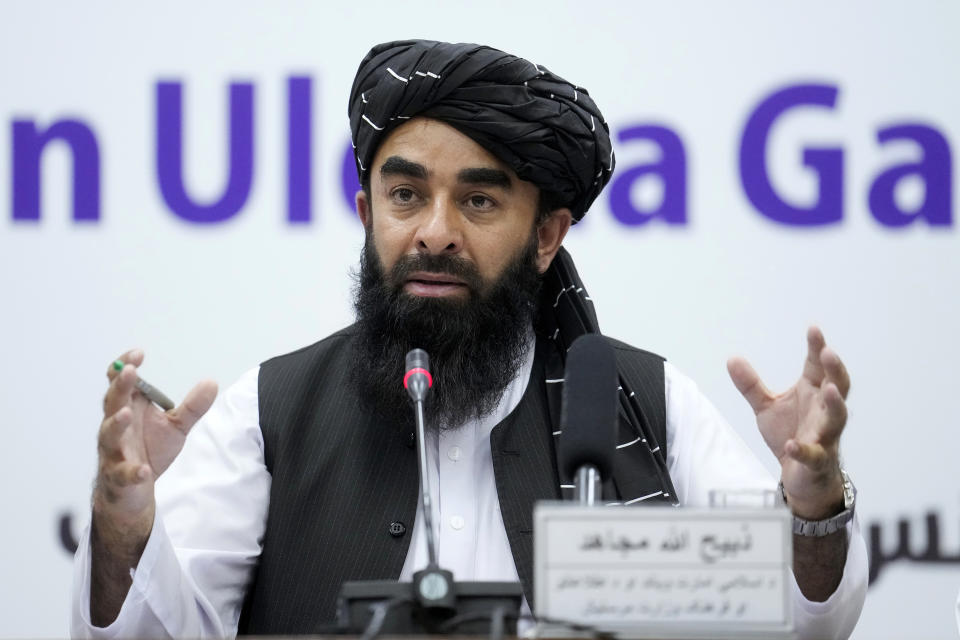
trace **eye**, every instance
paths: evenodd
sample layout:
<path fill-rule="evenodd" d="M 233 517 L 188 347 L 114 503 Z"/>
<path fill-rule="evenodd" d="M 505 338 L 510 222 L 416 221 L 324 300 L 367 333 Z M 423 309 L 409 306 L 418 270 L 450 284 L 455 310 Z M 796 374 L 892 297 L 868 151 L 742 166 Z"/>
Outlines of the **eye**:
<path fill-rule="evenodd" d="M 473 194 L 468 197 L 466 201 L 467 205 L 474 210 L 483 211 L 490 211 L 496 204 L 496 202 L 487 196 L 482 194 Z"/>
<path fill-rule="evenodd" d="M 391 199 L 398 204 L 408 204 L 413 202 L 416 200 L 417 196 L 416 192 L 410 188 L 401 186 L 394 189 L 390 193 Z"/>

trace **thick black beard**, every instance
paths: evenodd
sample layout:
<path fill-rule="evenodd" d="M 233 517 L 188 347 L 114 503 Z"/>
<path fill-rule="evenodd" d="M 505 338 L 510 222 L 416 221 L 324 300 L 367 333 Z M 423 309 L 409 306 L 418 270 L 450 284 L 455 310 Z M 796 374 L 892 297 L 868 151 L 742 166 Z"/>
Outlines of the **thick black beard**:
<path fill-rule="evenodd" d="M 402 384 L 407 351 L 420 347 L 428 352 L 434 383 L 425 407 L 430 428 L 448 429 L 460 427 L 470 418 L 481 418 L 495 409 L 507 385 L 514 378 L 528 350 L 528 333 L 534 321 L 541 280 L 536 266 L 537 240 L 536 233 L 495 282 L 485 284 L 474 264 L 456 255 L 419 255 L 402 257 L 386 275 L 368 230 L 354 293 L 358 332 L 356 343 L 357 356 L 351 379 L 360 396 L 385 421 L 412 421 L 412 404 Z M 455 275 L 467 283 L 469 298 L 453 300 L 408 295 L 402 288 L 407 276 L 415 271 L 440 272 Z"/>

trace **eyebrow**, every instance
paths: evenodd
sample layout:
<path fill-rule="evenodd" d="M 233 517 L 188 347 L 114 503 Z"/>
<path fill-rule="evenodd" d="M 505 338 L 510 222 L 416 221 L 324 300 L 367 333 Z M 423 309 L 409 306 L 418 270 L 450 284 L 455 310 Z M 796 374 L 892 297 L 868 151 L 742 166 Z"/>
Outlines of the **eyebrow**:
<path fill-rule="evenodd" d="M 394 176 L 404 176 L 419 179 L 426 179 L 427 175 L 427 170 L 423 165 L 406 159 L 399 156 L 391 156 L 385 160 L 380 169 L 380 173 L 381 177 Z"/>
<path fill-rule="evenodd" d="M 498 187 L 502 188 L 506 190 L 511 190 L 513 183 L 507 173 L 503 170 L 491 168 L 470 168 L 461 170 L 457 175 L 459 183 L 484 185 Z"/>
<path fill-rule="evenodd" d="M 457 173 L 457 180 L 462 184 L 482 185 L 498 187 L 508 190 L 512 189 L 513 183 L 509 175 L 504 171 L 499 169 L 486 167 L 465 168 Z M 399 156 L 390 156 L 385 160 L 380 169 L 380 177 L 401 176 L 424 180 L 428 178 L 428 171 L 424 165 Z"/>

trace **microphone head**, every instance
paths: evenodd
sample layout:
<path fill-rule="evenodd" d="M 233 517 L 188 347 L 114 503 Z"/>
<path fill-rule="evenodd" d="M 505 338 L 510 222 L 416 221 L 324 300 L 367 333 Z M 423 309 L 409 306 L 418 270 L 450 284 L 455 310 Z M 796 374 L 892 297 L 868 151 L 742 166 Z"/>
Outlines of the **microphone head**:
<path fill-rule="evenodd" d="M 413 369 L 422 369 L 429 372 L 429 357 L 426 351 L 419 348 L 411 349 L 406 355 L 405 362 L 406 365 L 405 370 L 408 372 Z"/>
<path fill-rule="evenodd" d="M 429 367 L 429 355 L 422 349 L 416 348 L 411 350 L 406 354 L 405 365 L 405 374 L 403 380 L 403 384 L 411 398 L 415 401 L 421 401 L 425 399 L 427 392 L 432 386 L 433 382 Z"/>
<path fill-rule="evenodd" d="M 596 334 L 585 334 L 575 340 L 567 353 L 565 369 L 558 454 L 561 477 L 565 479 L 573 479 L 581 466 L 593 464 L 598 470 L 603 481 L 612 476 L 613 468 L 613 455 L 616 445 L 616 435 L 618 400 L 618 376 L 614 350 L 603 336 Z"/>

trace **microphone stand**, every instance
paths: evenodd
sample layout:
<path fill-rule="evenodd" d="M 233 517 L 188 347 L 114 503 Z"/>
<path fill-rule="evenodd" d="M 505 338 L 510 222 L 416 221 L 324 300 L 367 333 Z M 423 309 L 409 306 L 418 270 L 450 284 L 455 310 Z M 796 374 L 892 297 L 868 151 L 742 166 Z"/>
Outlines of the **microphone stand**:
<path fill-rule="evenodd" d="M 429 566 L 437 565 L 436 548 L 432 518 L 432 504 L 429 484 L 427 455 L 425 445 L 425 427 L 424 404 L 422 398 L 414 401 L 415 409 L 415 418 L 417 434 L 416 440 L 419 464 L 419 471 L 422 512 L 424 519 L 427 541 Z"/>
<path fill-rule="evenodd" d="M 602 502 L 602 482 L 600 474 L 596 466 L 590 464 L 586 464 L 579 467 L 577 470 L 575 482 L 575 501 L 584 506 L 599 506 Z"/>
<path fill-rule="evenodd" d="M 439 567 L 437 556 L 425 438 L 425 400 L 432 383 L 428 355 L 420 348 L 407 353 L 404 385 L 414 404 L 420 487 L 420 505 L 426 535 L 428 563 L 425 568 L 414 573 L 412 584 L 383 580 L 343 582 L 338 600 L 338 623 L 341 633 L 354 634 L 362 632 L 364 640 L 370 640 L 382 633 L 393 635 L 422 635 L 426 633 L 484 633 L 497 630 L 502 635 L 504 620 L 509 620 L 508 633 L 514 634 L 522 597 L 520 584 L 508 582 L 454 582 L 452 572 Z"/>
<path fill-rule="evenodd" d="M 429 483 L 429 473 L 425 443 L 425 424 L 424 401 L 432 382 L 428 377 L 428 360 L 426 352 L 416 348 L 407 355 L 407 389 L 414 402 L 421 499 L 420 505 L 425 527 L 428 555 L 428 564 L 426 568 L 415 573 L 413 577 L 414 594 L 418 602 L 425 610 L 450 616 L 456 609 L 456 596 L 452 572 L 440 568 L 437 561 L 436 544 L 434 535 L 432 505 Z"/>

